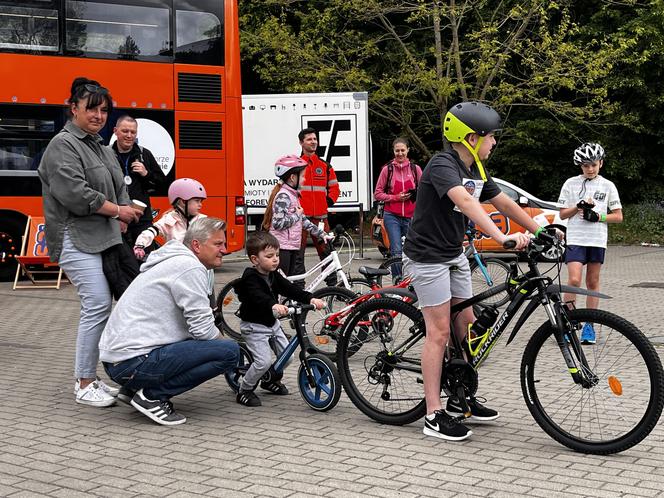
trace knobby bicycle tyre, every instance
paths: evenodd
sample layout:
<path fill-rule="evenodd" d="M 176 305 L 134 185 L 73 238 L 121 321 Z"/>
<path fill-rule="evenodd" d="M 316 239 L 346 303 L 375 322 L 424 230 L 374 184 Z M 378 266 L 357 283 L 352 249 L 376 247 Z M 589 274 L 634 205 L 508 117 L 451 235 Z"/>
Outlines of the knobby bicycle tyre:
<path fill-rule="evenodd" d="M 568 341 L 572 356 L 580 367 L 580 353 L 574 349 L 580 347 L 587 360 L 588 370 L 580 369 L 595 381 L 586 388 L 574 383 L 565 363 L 549 322 L 543 323 L 529 341 L 523 355 L 521 367 L 522 392 L 530 413 L 541 428 L 556 441 L 576 451 L 592 454 L 610 454 L 623 451 L 639 443 L 652 431 L 660 417 L 664 401 L 664 375 L 659 357 L 653 346 L 638 328 L 623 318 L 602 310 L 580 309 L 569 312 L 573 333 L 578 335 L 580 329 L 587 323 L 593 324 L 596 335 L 596 344 L 572 346 L 579 341 Z"/>
<path fill-rule="evenodd" d="M 241 278 L 237 278 L 229 282 L 222 288 L 217 297 L 216 304 L 217 308 L 215 312 L 215 322 L 217 326 L 222 328 L 224 333 L 234 340 L 241 341 L 240 322 L 241 320 L 237 314 L 240 304 L 239 299 L 234 289 L 234 285 L 240 282 Z"/>
<path fill-rule="evenodd" d="M 314 310 L 303 312 L 303 322 L 309 338 L 310 348 L 314 353 L 323 355 L 336 362 L 337 355 L 337 345 L 343 326 L 331 327 L 326 323 L 326 317 L 330 314 L 339 311 L 357 298 L 357 293 L 343 287 L 323 287 L 313 292 L 313 298 L 322 299 L 325 303 L 325 307 L 321 310 Z"/>
<path fill-rule="evenodd" d="M 476 260 L 473 257 L 470 261 L 471 278 L 473 293 L 475 295 L 507 282 L 510 272 L 510 268 L 508 264 L 497 258 L 482 258 L 482 261 L 491 280 L 491 286 L 487 281 L 483 273 Z M 505 291 L 484 300 L 479 303 L 481 305 L 490 305 L 496 307 L 500 307 L 509 301 L 510 297 L 506 288 Z"/>
<path fill-rule="evenodd" d="M 338 347 L 337 367 L 346 393 L 357 408 L 370 418 L 384 424 L 403 425 L 411 423 L 423 417 L 426 413 L 421 371 L 421 352 L 424 341 L 422 336 L 416 339 L 423 330 L 424 322 L 421 312 L 412 305 L 393 298 L 374 298 L 358 306 L 346 319 Z M 395 349 L 410 339 L 411 345 Z"/>

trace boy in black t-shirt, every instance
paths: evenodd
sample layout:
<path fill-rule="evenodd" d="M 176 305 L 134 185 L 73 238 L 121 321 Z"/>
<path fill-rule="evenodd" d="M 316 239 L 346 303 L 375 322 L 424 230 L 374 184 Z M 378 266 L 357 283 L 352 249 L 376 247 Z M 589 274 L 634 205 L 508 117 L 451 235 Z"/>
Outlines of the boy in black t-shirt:
<path fill-rule="evenodd" d="M 427 333 L 422 353 L 422 371 L 427 409 L 423 433 L 427 435 L 449 440 L 464 440 L 473 433 L 456 418 L 463 413 L 460 401 L 452 397 L 448 399 L 446 409 L 442 410 L 440 381 L 444 353 L 450 334 L 450 305 L 473 296 L 469 265 L 463 253 L 463 240 L 469 218 L 488 235 L 501 244 L 510 239 L 516 240 L 516 250 L 527 246 L 529 239 L 523 232 L 507 236 L 500 231 L 479 203 L 489 199 L 499 211 L 533 233 L 541 230 L 538 224 L 522 209 L 500 190 L 484 169 L 482 162 L 488 158 L 495 143 L 494 132 L 501 127 L 500 117 L 491 107 L 479 102 L 465 102 L 453 106 L 446 115 L 444 123 L 444 135 L 453 150 L 435 155 L 424 170 L 418 188 L 418 200 L 404 247 L 404 273 L 412 276 L 415 290 L 424 316 Z M 472 415 L 468 421 L 486 421 L 498 418 L 498 412 L 483 406 L 473 397 L 468 402 Z M 463 335 L 475 318 L 470 306 L 454 317 L 455 333 Z"/>

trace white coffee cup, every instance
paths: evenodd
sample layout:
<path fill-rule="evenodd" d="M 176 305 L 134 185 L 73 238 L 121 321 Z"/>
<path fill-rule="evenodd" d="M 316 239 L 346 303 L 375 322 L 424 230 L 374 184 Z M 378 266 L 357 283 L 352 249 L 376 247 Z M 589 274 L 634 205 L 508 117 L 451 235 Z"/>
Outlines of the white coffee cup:
<path fill-rule="evenodd" d="M 142 213 L 147 207 L 147 205 L 143 202 L 139 200 L 133 199 L 131 201 L 131 207 L 132 207 L 141 211 Z"/>

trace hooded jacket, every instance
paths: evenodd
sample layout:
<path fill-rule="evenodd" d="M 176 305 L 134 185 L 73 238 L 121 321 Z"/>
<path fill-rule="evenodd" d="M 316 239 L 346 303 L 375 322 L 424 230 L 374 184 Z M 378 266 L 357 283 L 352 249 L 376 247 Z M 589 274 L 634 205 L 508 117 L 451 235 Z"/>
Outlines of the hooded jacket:
<path fill-rule="evenodd" d="M 208 281 L 207 270 L 190 249 L 177 241 L 171 240 L 158 250 L 152 252 L 141 268 L 141 272 L 125 291 L 110 316 L 99 343 L 100 359 L 105 362 L 115 363 L 149 353 L 154 349 L 185 340 L 208 340 L 220 338 L 220 334 L 215 324 L 208 296 Z"/>
<path fill-rule="evenodd" d="M 382 167 L 374 193 L 374 197 L 377 201 L 385 203 L 385 211 L 402 217 L 411 218 L 414 212 L 415 204 L 413 197 L 405 201 L 401 200 L 399 194 L 402 192 L 417 188 L 418 181 L 422 175 L 422 170 L 417 164 L 411 164 L 409 160 L 402 163 L 391 161 Z M 392 166 L 392 174 L 389 186 L 387 184 L 389 176 L 390 163 Z M 417 176 L 415 178 L 413 174 L 413 167 Z"/>

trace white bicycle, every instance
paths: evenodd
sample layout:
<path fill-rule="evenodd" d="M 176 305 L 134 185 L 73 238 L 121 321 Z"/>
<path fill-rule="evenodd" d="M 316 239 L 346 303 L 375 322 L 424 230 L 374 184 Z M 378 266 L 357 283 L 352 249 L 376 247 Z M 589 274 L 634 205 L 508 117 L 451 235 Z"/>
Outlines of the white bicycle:
<path fill-rule="evenodd" d="M 336 273 L 339 286 L 335 288 L 342 294 L 336 293 L 335 300 L 326 300 L 326 308 L 333 308 L 343 304 L 342 297 L 347 295 L 347 303 L 353 299 L 369 285 L 365 278 L 349 278 L 344 268 L 349 266 L 354 257 L 355 251 L 354 241 L 341 227 L 337 227 L 334 232 L 335 238 L 329 244 L 331 251 L 329 255 L 303 274 L 288 276 L 288 280 L 294 282 L 305 281 L 315 275 L 309 284 L 304 289 L 312 293 L 317 298 L 319 293 L 324 294 L 329 287 L 320 287 L 326 278 Z M 237 278 L 229 282 L 222 288 L 217 297 L 216 303 L 215 320 L 218 327 L 222 328 L 227 335 L 237 341 L 241 340 L 239 310 L 240 303 L 234 287 L 241 279 Z M 348 261 L 342 264 L 339 254 L 346 247 L 348 251 Z M 330 313 L 333 309 L 321 310 Z"/>

